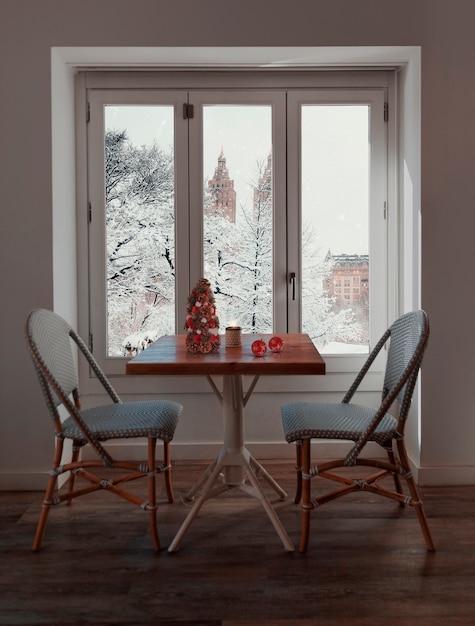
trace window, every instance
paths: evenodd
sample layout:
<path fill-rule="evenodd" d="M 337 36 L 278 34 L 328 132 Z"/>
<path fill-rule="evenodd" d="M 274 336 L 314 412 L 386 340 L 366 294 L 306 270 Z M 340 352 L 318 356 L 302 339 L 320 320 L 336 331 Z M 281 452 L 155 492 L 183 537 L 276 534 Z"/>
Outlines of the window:
<path fill-rule="evenodd" d="M 87 131 L 88 192 L 90 211 L 88 254 L 90 327 L 95 355 L 110 374 L 124 373 L 123 359 L 144 348 L 159 335 L 183 331 L 186 299 L 201 275 L 211 280 L 222 330 L 231 322 L 238 322 L 246 332 L 308 332 L 334 369 L 358 369 L 362 357 L 388 325 L 387 290 L 388 263 L 395 265 L 394 253 L 387 245 L 387 143 L 384 111 L 391 71 L 344 73 L 317 72 L 214 73 L 131 73 L 125 76 L 96 72 L 87 74 L 84 97 L 91 111 Z"/>

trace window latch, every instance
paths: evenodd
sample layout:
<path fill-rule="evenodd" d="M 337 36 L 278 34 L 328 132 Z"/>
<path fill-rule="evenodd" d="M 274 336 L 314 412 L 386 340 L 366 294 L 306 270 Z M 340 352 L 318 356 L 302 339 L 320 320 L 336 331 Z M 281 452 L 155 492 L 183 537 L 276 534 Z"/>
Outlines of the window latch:
<path fill-rule="evenodd" d="M 293 301 L 295 301 L 296 293 L 295 295 L 296 287 L 296 276 L 295 272 L 291 272 L 289 275 L 289 284 L 291 285 L 291 289 L 292 295 L 291 297 Z"/>
<path fill-rule="evenodd" d="M 183 119 L 187 120 L 188 119 L 193 119 L 194 117 L 194 105 L 186 103 L 184 103 L 183 106 Z"/>

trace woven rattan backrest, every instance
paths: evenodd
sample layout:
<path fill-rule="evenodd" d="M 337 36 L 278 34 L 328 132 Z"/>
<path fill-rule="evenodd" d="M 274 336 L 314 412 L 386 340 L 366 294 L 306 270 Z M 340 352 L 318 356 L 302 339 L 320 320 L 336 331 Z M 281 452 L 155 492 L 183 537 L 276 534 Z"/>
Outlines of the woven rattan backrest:
<path fill-rule="evenodd" d="M 41 309 L 36 309 L 29 314 L 26 324 L 26 338 L 44 389 L 45 384 L 53 382 L 68 397 L 78 386 L 78 379 L 77 370 L 73 355 L 70 334 L 71 328 L 66 321 L 52 311 Z M 49 400 L 57 406 L 62 402 L 51 388 Z"/>
<path fill-rule="evenodd" d="M 34 309 L 28 316 L 26 322 L 26 338 L 50 413 L 55 421 L 57 436 L 61 429 L 61 420 L 58 409 L 59 404 L 63 404 L 80 429 L 87 440 L 97 452 L 106 465 L 111 466 L 113 459 L 101 444 L 94 436 L 80 413 L 80 404 L 77 368 L 74 358 L 73 347 L 75 343 L 85 356 L 103 384 L 114 402 L 120 402 L 120 399 L 103 374 L 89 350 L 82 340 L 67 322 L 52 311 L 41 309 Z"/>
<path fill-rule="evenodd" d="M 428 337 L 429 330 L 427 317 L 424 311 L 420 310 L 401 315 L 390 327 L 390 340 L 384 382 L 384 395 L 392 390 L 409 367 L 409 375 L 407 381 L 396 396 L 400 406 L 400 416 L 405 417 L 407 413 Z"/>

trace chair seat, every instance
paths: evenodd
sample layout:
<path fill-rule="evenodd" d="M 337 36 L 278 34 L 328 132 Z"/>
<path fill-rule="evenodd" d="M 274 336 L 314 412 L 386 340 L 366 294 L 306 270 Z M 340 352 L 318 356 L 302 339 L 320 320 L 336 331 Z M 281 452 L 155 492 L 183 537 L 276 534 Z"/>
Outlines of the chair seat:
<path fill-rule="evenodd" d="M 175 402 L 164 400 L 154 400 L 111 404 L 82 410 L 79 412 L 96 440 L 102 441 L 117 438 L 156 437 L 167 443 L 172 440 L 181 410 L 181 406 Z M 66 438 L 74 439 L 84 446 L 87 442 L 84 435 L 72 417 L 68 417 L 63 423 L 62 435 Z"/>
<path fill-rule="evenodd" d="M 367 407 L 349 403 L 326 403 L 296 402 L 287 404 L 282 407 L 282 416 L 284 432 L 286 439 L 289 443 L 308 438 L 342 439 L 357 441 L 359 437 L 367 428 L 378 410 Z M 396 435 L 397 420 L 387 412 L 369 439 L 382 445 Z"/>

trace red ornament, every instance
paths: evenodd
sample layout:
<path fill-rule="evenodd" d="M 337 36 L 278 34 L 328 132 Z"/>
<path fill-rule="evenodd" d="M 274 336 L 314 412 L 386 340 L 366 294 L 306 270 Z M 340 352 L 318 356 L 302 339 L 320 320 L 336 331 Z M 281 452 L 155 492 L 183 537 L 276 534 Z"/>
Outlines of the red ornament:
<path fill-rule="evenodd" d="M 282 350 L 283 346 L 283 340 L 279 337 L 277 336 L 273 336 L 269 341 L 269 347 L 272 352 L 279 352 Z"/>
<path fill-rule="evenodd" d="M 262 339 L 258 339 L 253 342 L 251 346 L 251 349 L 254 355 L 257 356 L 261 357 L 262 356 L 266 353 L 267 349 L 266 343 Z"/>

